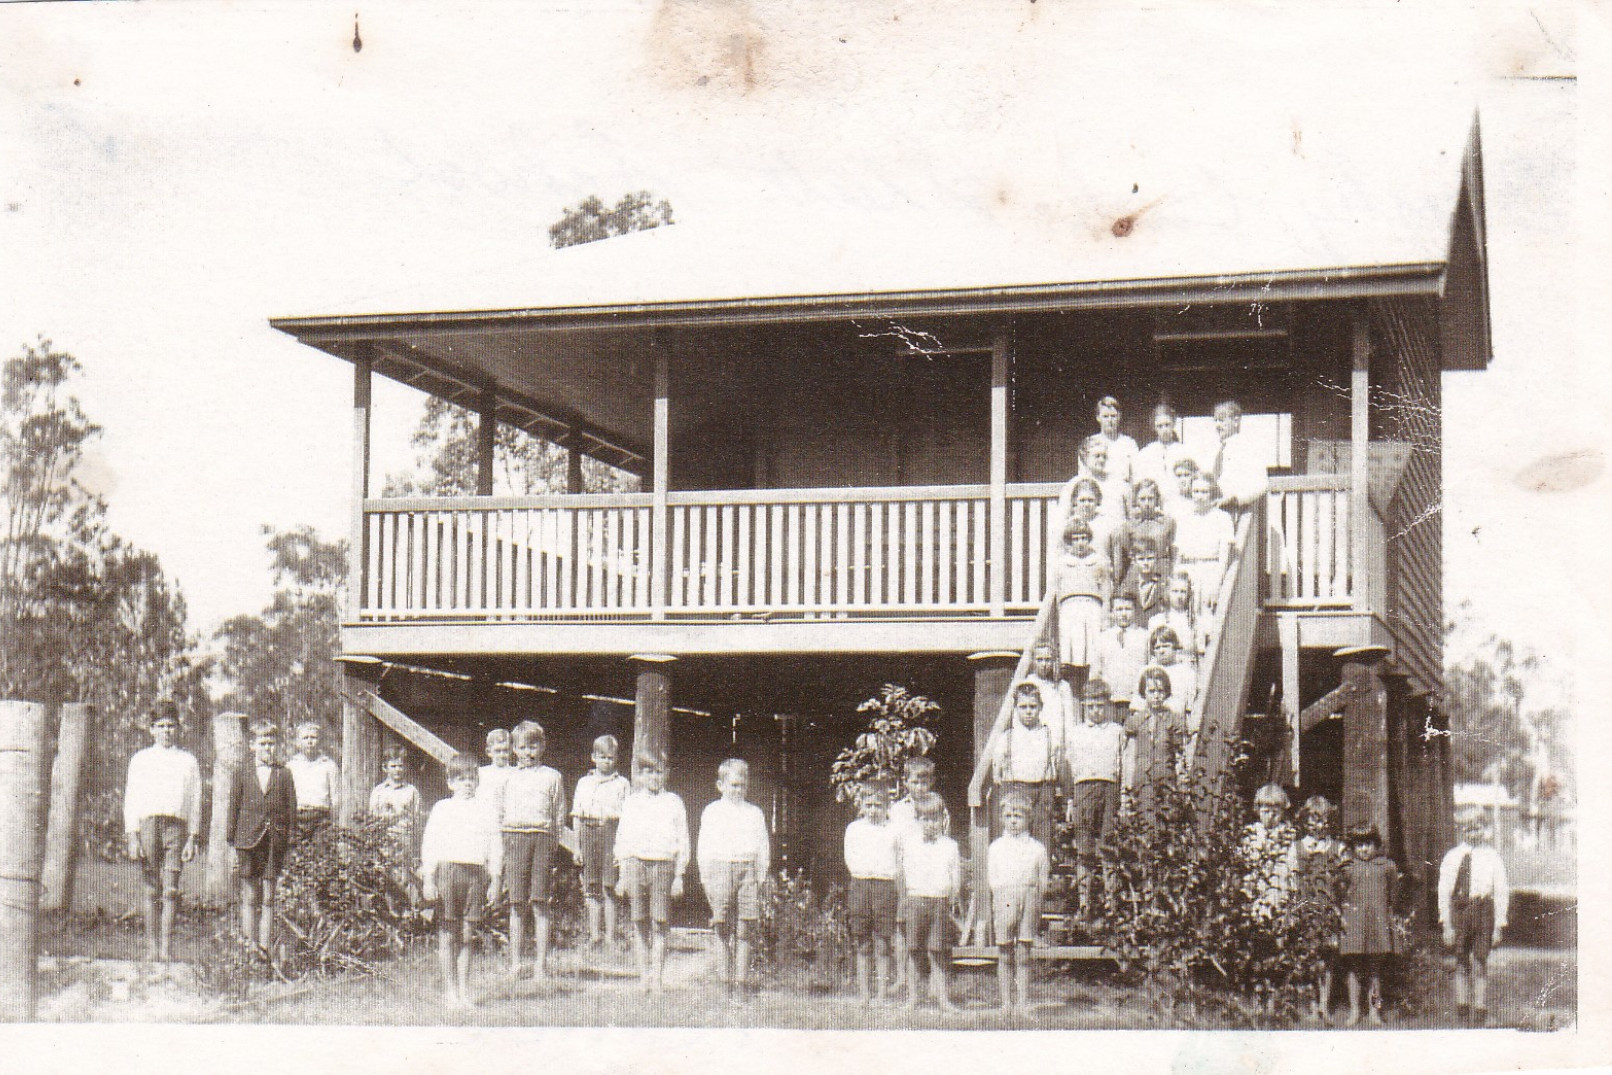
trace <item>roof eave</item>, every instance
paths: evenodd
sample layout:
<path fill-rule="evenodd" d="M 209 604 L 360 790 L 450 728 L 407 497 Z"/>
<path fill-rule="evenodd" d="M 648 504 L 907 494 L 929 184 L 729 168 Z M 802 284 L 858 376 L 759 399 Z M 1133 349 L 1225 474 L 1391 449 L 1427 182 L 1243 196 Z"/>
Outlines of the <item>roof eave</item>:
<path fill-rule="evenodd" d="M 380 333 L 457 333 L 495 326 L 572 330 L 594 328 L 614 330 L 841 320 L 856 317 L 903 316 L 960 316 L 1174 305 L 1189 302 L 1227 303 L 1370 298 L 1404 295 L 1439 295 L 1443 284 L 1444 261 L 1141 280 L 1082 282 L 916 291 L 803 295 L 558 307 L 270 318 L 271 326 L 313 346 L 373 339 Z"/>

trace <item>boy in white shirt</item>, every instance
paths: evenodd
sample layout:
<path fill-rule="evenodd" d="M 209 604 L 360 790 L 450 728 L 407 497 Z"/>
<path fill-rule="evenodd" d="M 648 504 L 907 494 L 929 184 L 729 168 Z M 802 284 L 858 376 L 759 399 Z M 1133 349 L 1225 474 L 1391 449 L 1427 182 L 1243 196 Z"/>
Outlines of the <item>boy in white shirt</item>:
<path fill-rule="evenodd" d="M 898 880 L 908 937 L 908 1010 L 917 1008 L 922 992 L 920 952 L 928 958 L 930 990 L 942 1012 L 956 1011 L 949 998 L 948 985 L 951 939 L 950 903 L 959 895 L 961 880 L 960 854 L 956 842 L 942 831 L 946 821 L 946 806 L 938 795 L 927 794 L 913 804 L 920 831 L 902 833 L 898 845 Z"/>
<path fill-rule="evenodd" d="M 518 723 L 511 734 L 517 766 L 506 776 L 493 801 L 503 842 L 504 873 L 510 901 L 509 922 L 510 978 L 520 978 L 528 912 L 532 920 L 535 952 L 532 980 L 546 981 L 550 928 L 548 909 L 550 865 L 557 838 L 567 816 L 562 778 L 555 769 L 541 764 L 547 739 L 542 725 L 530 720 Z"/>
<path fill-rule="evenodd" d="M 195 856 L 200 822 L 200 772 L 195 756 L 173 744 L 179 729 L 177 706 L 163 701 L 150 715 L 148 727 L 154 744 L 136 753 L 129 762 L 124 801 L 124 822 L 128 857 L 142 864 L 146 959 L 166 962 L 170 959 L 172 930 L 179 897 L 182 866 Z"/>
<path fill-rule="evenodd" d="M 514 771 L 511 732 L 502 728 L 493 728 L 487 734 L 485 740 L 486 753 L 489 759 L 488 764 L 480 766 L 478 795 L 489 802 L 495 801 L 505 779 Z"/>
<path fill-rule="evenodd" d="M 1102 862 L 1101 843 L 1112 833 L 1120 808 L 1120 785 L 1126 736 L 1123 726 L 1110 722 L 1110 700 L 1108 686 L 1100 678 L 1087 681 L 1082 692 L 1084 722 L 1071 730 L 1067 753 L 1073 789 L 1069 808 L 1077 854 L 1078 918 L 1085 924 L 1098 917 L 1093 864 Z M 1109 877 L 1104 869 L 1105 889 Z"/>
<path fill-rule="evenodd" d="M 1001 796 L 1002 835 L 988 845 L 987 872 L 999 958 L 997 964 L 1000 1005 L 1004 1011 L 1022 1010 L 1028 1007 L 1031 969 L 1031 950 L 1039 931 L 1042 902 L 1050 877 L 1050 860 L 1046 846 L 1028 833 L 1033 804 L 1025 793 L 1015 788 Z"/>
<path fill-rule="evenodd" d="M 908 832 L 915 834 L 920 832 L 914 803 L 933 792 L 936 770 L 933 760 L 923 755 L 915 755 L 906 759 L 902 767 L 902 788 L 905 794 L 891 805 L 889 813 L 891 824 L 898 836 Z M 905 905 L 898 900 L 896 929 L 894 935 L 895 981 L 892 986 L 892 992 L 899 992 L 905 984 L 908 961 Z M 942 828 L 949 829 L 951 820 L 948 815 Z"/>
<path fill-rule="evenodd" d="M 1031 826 L 1036 838 L 1050 844 L 1051 833 L 1053 793 L 1063 768 L 1061 736 L 1055 736 L 1047 723 L 1042 720 L 1043 699 L 1038 686 L 1021 682 L 1014 690 L 1014 717 L 997 740 L 993 758 L 993 776 L 1000 795 L 1015 789 L 1024 793 L 1033 805 Z"/>
<path fill-rule="evenodd" d="M 858 793 L 859 817 L 848 825 L 844 839 L 844 857 L 850 880 L 847 902 L 847 917 L 855 951 L 857 990 L 863 1003 L 886 999 L 886 983 L 891 977 L 891 954 L 897 915 L 898 833 L 889 816 L 889 790 L 882 784 L 871 782 L 862 785 Z"/>
<path fill-rule="evenodd" d="M 291 774 L 297 794 L 297 837 L 299 842 L 309 839 L 331 823 L 340 814 L 341 800 L 340 772 L 336 762 L 321 750 L 322 728 L 317 722 L 307 721 L 297 726 L 298 753 L 289 758 L 286 765 Z"/>
<path fill-rule="evenodd" d="M 1124 592 L 1116 592 L 1111 600 L 1111 625 L 1099 634 L 1095 673 L 1109 685 L 1111 703 L 1122 711 L 1133 708 L 1132 701 L 1139 701 L 1139 678 L 1149 659 L 1149 635 L 1146 629 L 1135 624 L 1136 598 Z"/>
<path fill-rule="evenodd" d="M 590 944 L 596 947 L 616 940 L 617 906 L 614 891 L 617 880 L 613 850 L 623 802 L 630 789 L 629 781 L 617 770 L 619 745 L 615 736 L 606 734 L 595 739 L 592 749 L 593 770 L 579 779 L 574 792 L 571 814 L 577 835 Z"/>
<path fill-rule="evenodd" d="M 760 885 L 770 870 L 770 839 L 763 813 L 758 806 L 745 800 L 749 784 L 749 764 L 742 759 L 728 758 L 719 765 L 716 784 L 721 796 L 702 811 L 696 855 L 700 879 L 710 906 L 712 927 L 717 943 L 719 970 L 731 1000 L 743 1002 L 746 998 L 752 932 L 760 915 Z"/>
<path fill-rule="evenodd" d="M 1444 944 L 1454 954 L 1456 965 L 1454 980 L 1458 1023 L 1477 1028 L 1487 1024 L 1487 958 L 1492 947 L 1499 944 L 1508 922 L 1510 891 L 1504 863 L 1490 841 L 1490 830 L 1481 810 L 1463 814 L 1458 826 L 1462 841 L 1442 858 L 1438 880 L 1438 909 Z"/>
<path fill-rule="evenodd" d="M 476 760 L 469 754 L 459 753 L 449 760 L 445 769 L 452 796 L 435 804 L 425 826 L 421 846 L 422 897 L 429 903 L 437 903 L 436 922 L 439 941 L 439 964 L 446 1006 L 454 1009 L 474 1006 L 468 986 L 473 938 L 484 916 L 489 892 L 497 891 L 502 874 L 502 842 L 490 805 L 477 798 L 478 775 Z"/>
<path fill-rule="evenodd" d="M 629 899 L 634 928 L 634 947 L 644 990 L 657 993 L 663 988 L 670 901 L 682 896 L 684 876 L 691 856 L 686 810 L 680 797 L 665 790 L 666 770 L 656 758 L 640 758 L 635 776 L 636 787 L 624 800 L 613 853 L 619 872 L 616 894 Z"/>

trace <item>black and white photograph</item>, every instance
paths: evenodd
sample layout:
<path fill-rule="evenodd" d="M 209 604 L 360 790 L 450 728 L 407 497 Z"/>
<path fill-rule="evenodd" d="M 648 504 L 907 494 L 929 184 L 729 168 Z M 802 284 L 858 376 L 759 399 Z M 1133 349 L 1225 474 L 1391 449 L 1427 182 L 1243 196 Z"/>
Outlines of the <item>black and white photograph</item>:
<path fill-rule="evenodd" d="M 24 1035 L 70 1024 L 214 1026 L 270 1050 L 268 1028 L 313 1029 L 406 1065 L 471 1035 L 494 1055 L 535 1027 L 615 1043 L 697 1028 L 660 1056 L 668 1072 L 745 1061 L 750 1033 L 799 1067 L 877 1065 L 881 1050 L 1062 1050 L 1044 1031 L 1167 1031 L 1104 1038 L 1151 1069 L 1223 1071 L 1352 1070 L 1384 1048 L 1417 1071 L 1477 1071 L 1599 1063 L 1578 934 L 1580 822 L 1600 794 L 1579 737 L 1599 714 L 1605 657 L 1608 379 L 1586 351 L 1588 155 L 1580 59 L 1605 31 L 1589 4 L 636 1 L 343 5 L 319 3 L 0 4 L 0 1016 Z"/>

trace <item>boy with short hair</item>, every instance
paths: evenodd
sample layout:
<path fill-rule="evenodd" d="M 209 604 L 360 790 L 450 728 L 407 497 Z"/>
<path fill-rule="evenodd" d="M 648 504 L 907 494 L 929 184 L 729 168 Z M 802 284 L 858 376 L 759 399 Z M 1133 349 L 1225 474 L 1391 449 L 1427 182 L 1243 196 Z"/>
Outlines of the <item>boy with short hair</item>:
<path fill-rule="evenodd" d="M 516 725 L 511 736 L 516 763 L 498 790 L 493 805 L 503 843 L 504 874 L 510 900 L 509 922 L 510 978 L 520 978 L 528 914 L 532 920 L 535 955 L 532 979 L 541 983 L 547 979 L 547 960 L 550 938 L 550 921 L 548 911 L 550 865 L 557 837 L 567 815 L 562 777 L 555 769 L 541 764 L 546 745 L 546 732 L 536 721 L 526 720 Z"/>
<path fill-rule="evenodd" d="M 1045 844 L 1030 835 L 1029 828 L 1033 807 L 1029 796 L 1017 788 L 1005 792 L 1001 800 L 1002 834 L 988 846 L 987 873 L 999 957 L 997 964 L 1000 1006 L 1006 1013 L 1028 1007 L 1031 970 L 1031 949 L 1039 932 L 1042 902 L 1050 877 L 1050 858 Z"/>
<path fill-rule="evenodd" d="M 417 851 L 420 820 L 423 812 L 423 806 L 418 788 L 407 782 L 407 753 L 404 747 L 395 744 L 383 750 L 382 761 L 383 780 L 372 789 L 369 802 L 369 813 L 375 817 L 388 820 L 390 832 L 413 866 Z"/>
<path fill-rule="evenodd" d="M 1168 573 L 1165 569 L 1166 550 L 1161 550 L 1158 543 L 1151 537 L 1139 536 L 1132 539 L 1130 551 L 1130 565 L 1115 595 L 1116 601 L 1122 594 L 1133 602 L 1132 624 L 1145 631 L 1155 617 L 1168 611 Z"/>
<path fill-rule="evenodd" d="M 150 713 L 148 728 L 154 744 L 136 753 L 129 762 L 124 801 L 124 821 L 128 856 L 142 864 L 146 959 L 168 962 L 183 863 L 194 858 L 200 824 L 200 772 L 195 756 L 173 744 L 179 729 L 177 705 L 165 700 Z"/>
<path fill-rule="evenodd" d="M 1015 789 L 1024 793 L 1033 805 L 1031 827 L 1037 839 L 1050 845 L 1053 793 L 1064 764 L 1061 737 L 1054 737 L 1048 725 L 1042 720 L 1043 702 L 1040 690 L 1031 683 L 1020 683 L 1014 690 L 1013 719 L 998 738 L 993 759 L 993 776 L 999 796 Z"/>
<path fill-rule="evenodd" d="M 1479 1028 L 1487 1024 L 1487 958 L 1492 947 L 1499 944 L 1508 922 L 1510 891 L 1504 863 L 1491 843 L 1489 826 L 1480 809 L 1462 814 L 1458 827 L 1461 841 L 1442 858 L 1438 880 L 1438 907 L 1444 945 L 1453 952 L 1456 964 L 1454 983 L 1458 1023 Z"/>
<path fill-rule="evenodd" d="M 915 755 L 906 759 L 902 767 L 902 789 L 905 794 L 891 805 L 889 813 L 890 823 L 898 837 L 909 832 L 916 834 L 919 830 L 915 804 L 920 799 L 932 793 L 936 774 L 935 762 L 924 755 Z M 895 981 L 891 989 L 898 993 L 905 983 L 908 961 L 905 904 L 898 901 L 896 926 L 894 935 Z M 945 827 L 949 828 L 950 822 L 948 816 Z"/>
<path fill-rule="evenodd" d="M 478 795 L 489 802 L 495 801 L 502 788 L 503 782 L 514 770 L 510 731 L 503 728 L 493 728 L 485 736 L 485 746 L 489 762 L 478 769 L 479 783 Z"/>
<path fill-rule="evenodd" d="M 890 962 L 897 917 L 898 834 L 889 817 L 889 789 L 881 783 L 867 782 L 858 789 L 859 817 L 848 825 L 844 839 L 844 857 L 850 880 L 847 902 L 847 917 L 855 950 L 857 993 L 862 1001 L 885 1000 L 887 980 L 894 989 Z"/>
<path fill-rule="evenodd" d="M 1072 790 L 1070 812 L 1077 858 L 1078 918 L 1085 925 L 1098 918 L 1093 863 L 1104 865 L 1104 888 L 1108 889 L 1108 870 L 1102 858 L 1101 842 L 1111 835 L 1119 810 L 1123 751 L 1126 737 L 1124 727 L 1110 722 L 1110 699 L 1108 687 L 1100 678 L 1088 681 L 1082 691 L 1083 723 L 1072 730 L 1068 748 Z"/>
<path fill-rule="evenodd" d="M 914 811 L 918 821 L 918 832 L 905 831 L 898 841 L 898 886 L 902 896 L 903 917 L 908 931 L 908 1010 L 918 1007 L 922 981 L 920 952 L 928 958 L 930 990 L 942 1011 L 956 1011 L 949 998 L 947 976 L 950 959 L 951 931 L 950 904 L 959 894 L 961 882 L 960 854 L 956 842 L 944 832 L 947 808 L 939 796 L 931 793 L 914 800 Z"/>
<path fill-rule="evenodd" d="M 296 728 L 298 752 L 288 759 L 286 766 L 292 776 L 297 796 L 297 837 L 299 841 L 309 839 L 331 823 L 332 819 L 339 815 L 341 803 L 341 789 L 340 772 L 336 762 L 321 750 L 322 727 L 316 721 L 305 721 Z"/>
<path fill-rule="evenodd" d="M 607 734 L 595 739 L 592 748 L 593 770 L 579 778 L 574 792 L 571 814 L 576 829 L 590 945 L 595 947 L 616 940 L 617 906 L 614 892 L 617 876 L 613 850 L 623 803 L 630 790 L 630 783 L 617 769 L 619 745 L 615 736 Z"/>
<path fill-rule="evenodd" d="M 1036 642 L 1032 650 L 1030 672 L 1021 682 L 1035 685 L 1040 691 L 1043 704 L 1042 720 L 1052 731 L 1061 751 L 1069 725 L 1079 719 L 1079 708 L 1069 683 L 1061 676 L 1057 648 L 1049 641 L 1043 639 Z"/>
<path fill-rule="evenodd" d="M 1095 674 L 1109 685 L 1111 702 L 1122 711 L 1132 708 L 1132 702 L 1138 699 L 1140 673 L 1149 660 L 1149 638 L 1147 630 L 1135 624 L 1135 597 L 1122 591 L 1114 595 L 1111 602 L 1111 625 L 1101 632 L 1098 639 Z"/>
<path fill-rule="evenodd" d="M 462 1008 L 475 1006 L 468 987 L 472 941 L 485 913 L 488 896 L 501 884 L 503 845 L 493 811 L 477 797 L 478 771 L 476 760 L 470 754 L 457 753 L 447 762 L 447 780 L 453 796 L 436 803 L 427 821 L 421 846 L 421 871 L 424 900 L 437 904 L 436 920 L 439 943 L 439 965 L 447 1008 Z"/>
<path fill-rule="evenodd" d="M 681 798 L 665 789 L 666 771 L 659 759 L 644 756 L 638 759 L 634 790 L 624 800 L 613 853 L 620 872 L 615 893 L 629 899 L 634 928 L 634 948 L 644 990 L 659 993 L 664 987 L 664 967 L 670 900 L 680 899 L 691 852 L 686 811 Z"/>
<path fill-rule="evenodd" d="M 250 726 L 253 761 L 232 771 L 226 795 L 226 839 L 236 853 L 240 890 L 241 936 L 256 944 L 261 956 L 271 949 L 275 890 L 279 874 L 293 838 L 297 798 L 291 776 L 279 758 L 280 740 L 278 727 L 268 720 L 255 720 Z"/>
<path fill-rule="evenodd" d="M 702 811 L 696 855 L 700 878 L 710 906 L 712 927 L 717 943 L 719 971 L 731 1000 L 742 1002 L 746 997 L 752 931 L 760 915 L 760 885 L 770 870 L 770 839 L 762 810 L 746 799 L 749 783 L 749 764 L 742 759 L 728 758 L 719 765 L 716 784 L 721 796 Z"/>

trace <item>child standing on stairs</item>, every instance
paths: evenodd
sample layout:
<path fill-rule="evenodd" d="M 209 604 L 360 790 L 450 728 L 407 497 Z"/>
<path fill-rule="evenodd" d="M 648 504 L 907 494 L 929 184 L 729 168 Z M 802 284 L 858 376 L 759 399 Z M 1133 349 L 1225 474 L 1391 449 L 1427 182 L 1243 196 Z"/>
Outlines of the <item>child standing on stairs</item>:
<path fill-rule="evenodd" d="M 1112 574 L 1107 558 L 1093 547 L 1093 527 L 1087 521 L 1075 520 L 1064 532 L 1064 551 L 1058 563 L 1054 583 L 1057 600 L 1057 625 L 1062 673 L 1076 687 L 1085 679 L 1090 665 L 1096 660 L 1099 635 L 1105 626 L 1106 612 L 1112 592 Z"/>
<path fill-rule="evenodd" d="M 1014 787 L 1003 794 L 1000 807 L 1003 833 L 988 846 L 987 867 L 994 927 L 999 953 L 997 965 L 1000 1006 L 1004 1012 L 1025 1012 L 1029 1002 L 1032 948 L 1039 932 L 1043 898 L 1049 882 L 1050 860 L 1046 846 L 1028 833 L 1033 806 L 1027 793 Z"/>

